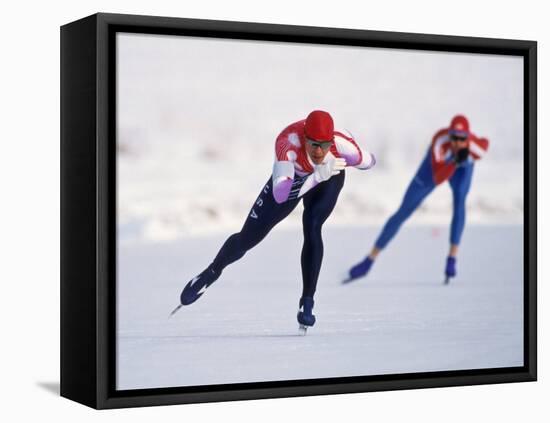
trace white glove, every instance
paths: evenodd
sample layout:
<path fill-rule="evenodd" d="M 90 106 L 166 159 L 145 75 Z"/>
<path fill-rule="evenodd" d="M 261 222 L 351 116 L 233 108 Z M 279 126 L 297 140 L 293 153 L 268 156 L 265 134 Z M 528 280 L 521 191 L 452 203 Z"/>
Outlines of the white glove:
<path fill-rule="evenodd" d="M 331 157 L 324 163 L 315 166 L 313 174 L 314 178 L 317 183 L 320 183 L 327 180 L 331 177 L 340 173 L 340 171 L 344 169 L 346 165 L 346 159 L 342 158 Z"/>

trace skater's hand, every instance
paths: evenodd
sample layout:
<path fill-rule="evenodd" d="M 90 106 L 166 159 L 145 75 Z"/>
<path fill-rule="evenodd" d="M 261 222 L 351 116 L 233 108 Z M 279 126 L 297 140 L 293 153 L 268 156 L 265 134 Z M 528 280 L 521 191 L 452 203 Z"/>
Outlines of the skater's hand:
<path fill-rule="evenodd" d="M 346 167 L 346 159 L 342 158 L 331 157 L 324 163 L 315 166 L 314 172 L 313 174 L 316 181 L 318 183 L 328 180 L 331 177 L 338 174 L 342 170 Z"/>

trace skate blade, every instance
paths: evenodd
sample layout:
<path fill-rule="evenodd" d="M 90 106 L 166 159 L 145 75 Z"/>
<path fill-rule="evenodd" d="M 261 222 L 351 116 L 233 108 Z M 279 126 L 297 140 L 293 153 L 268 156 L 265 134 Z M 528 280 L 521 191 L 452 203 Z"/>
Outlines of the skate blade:
<path fill-rule="evenodd" d="M 341 282 L 342 285 L 347 284 L 354 281 L 358 279 L 360 279 L 366 276 L 367 275 L 362 275 L 354 277 L 347 275 Z"/>
<path fill-rule="evenodd" d="M 304 325 L 300 324 L 299 327 L 299 334 L 303 336 L 305 336 L 307 333 L 307 329 L 308 327 Z"/>
<path fill-rule="evenodd" d="M 451 277 L 449 276 L 447 276 L 444 281 L 444 284 L 447 285 L 449 284 Z"/>
<path fill-rule="evenodd" d="M 184 306 L 181 304 L 179 305 L 172 311 L 168 317 L 170 318 L 182 307 Z"/>

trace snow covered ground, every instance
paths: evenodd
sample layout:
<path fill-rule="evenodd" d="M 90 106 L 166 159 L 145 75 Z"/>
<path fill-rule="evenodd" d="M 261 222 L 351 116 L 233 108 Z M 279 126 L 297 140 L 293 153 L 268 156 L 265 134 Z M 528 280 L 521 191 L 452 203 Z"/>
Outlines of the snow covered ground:
<path fill-rule="evenodd" d="M 239 225 L 272 170 L 275 138 L 286 125 L 306 117 L 311 110 L 321 108 L 332 113 L 337 128 L 350 130 L 358 142 L 377 156 L 377 166 L 367 173 L 350 169 L 337 209 L 332 217 L 337 224 L 381 224 L 396 207 L 425 154 L 434 132 L 448 125 L 455 113 L 467 114 L 474 133 L 490 139 L 490 151 L 476 167 L 473 183 L 468 199 L 468 218 L 471 223 L 521 224 L 523 218 L 523 63 L 521 58 L 495 55 L 438 53 L 417 51 L 235 41 L 168 36 L 128 35 L 118 35 L 117 135 L 118 155 L 118 216 L 119 241 L 124 243 L 175 240 L 183 236 L 228 232 Z M 414 216 L 415 223 L 447 224 L 451 207 L 449 188 L 443 187 L 434 192 Z M 294 227 L 300 224 L 298 215 L 282 223 Z"/>
<path fill-rule="evenodd" d="M 117 327 L 117 389 L 128 389 L 182 386 L 432 371 L 520 366 L 523 362 L 523 284 L 522 227 L 513 225 L 497 226 L 470 225 L 466 228 L 458 266 L 459 276 L 448 286 L 441 284 L 447 244 L 447 227 L 406 225 L 379 259 L 368 278 L 343 286 L 339 281 L 349 265 L 361 258 L 375 238 L 378 228 L 338 227 L 329 220 L 324 229 L 325 255 L 316 297 L 317 324 L 304 337 L 298 335 L 296 314 L 301 285 L 299 258 L 302 239 L 300 230 L 277 227 L 265 240 L 238 262 L 227 268 L 222 276 L 197 303 L 182 309 L 169 320 L 167 315 L 178 304 L 180 291 L 186 282 L 208 264 L 226 236 L 191 237 L 176 241 L 120 246 L 118 259 Z"/>

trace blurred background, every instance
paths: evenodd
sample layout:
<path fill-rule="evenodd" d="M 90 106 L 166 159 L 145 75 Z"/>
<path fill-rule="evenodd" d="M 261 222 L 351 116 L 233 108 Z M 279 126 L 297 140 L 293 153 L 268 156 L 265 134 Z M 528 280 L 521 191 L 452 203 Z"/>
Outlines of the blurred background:
<path fill-rule="evenodd" d="M 428 52 L 405 50 L 322 46 L 303 44 L 258 42 L 137 34 L 119 34 L 117 40 L 117 154 L 118 238 L 122 245 L 173 240 L 187 236 L 230 233 L 239 230 L 260 190 L 271 174 L 275 138 L 288 124 L 304 118 L 313 108 L 331 112 L 337 129 L 350 131 L 360 145 L 375 154 L 378 164 L 370 171 L 348 170 L 345 185 L 336 208 L 329 220 L 329 225 L 379 226 L 396 210 L 407 186 L 424 156 L 436 131 L 448 125 L 454 114 L 461 113 L 468 116 L 473 133 L 490 139 L 490 151 L 476 166 L 468 203 L 468 224 L 517 225 L 523 222 L 523 63 L 522 58 L 492 55 Z M 408 225 L 447 225 L 451 218 L 452 197 L 448 184 L 444 182 L 423 204 L 410 220 Z M 289 227 L 302 225 L 300 205 L 280 226 Z"/>

